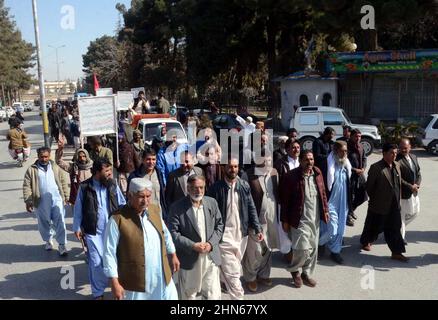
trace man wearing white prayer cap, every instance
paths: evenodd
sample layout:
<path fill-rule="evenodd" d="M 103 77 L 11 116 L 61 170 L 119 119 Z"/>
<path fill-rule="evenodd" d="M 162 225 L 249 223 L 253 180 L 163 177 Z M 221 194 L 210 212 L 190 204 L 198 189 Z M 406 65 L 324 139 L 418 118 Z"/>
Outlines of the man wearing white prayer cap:
<path fill-rule="evenodd" d="M 244 149 L 251 149 L 250 140 L 250 135 L 254 133 L 256 130 L 256 126 L 253 122 L 253 118 L 249 116 L 244 119 L 241 117 L 236 113 L 235 112 L 236 118 L 236 119 L 243 128 L 243 132 L 244 136 L 243 137 L 243 145 Z M 252 160 L 250 158 L 243 162 L 245 163 L 243 164 L 249 164 L 248 161 Z"/>
<path fill-rule="evenodd" d="M 107 226 L 104 244 L 104 272 L 111 281 L 112 292 L 115 300 L 177 300 L 178 296 L 176 288 L 171 275 L 178 271 L 180 265 L 170 233 L 160 215 L 160 208 L 156 205 L 150 203 L 153 186 L 150 181 L 138 177 L 130 181 L 128 196 L 128 204 L 113 214 Z"/>

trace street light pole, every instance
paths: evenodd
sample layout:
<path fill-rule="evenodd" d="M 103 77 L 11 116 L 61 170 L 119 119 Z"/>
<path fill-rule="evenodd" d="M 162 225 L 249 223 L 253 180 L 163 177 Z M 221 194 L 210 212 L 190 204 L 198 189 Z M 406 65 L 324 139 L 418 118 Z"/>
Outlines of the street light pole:
<path fill-rule="evenodd" d="M 35 33 L 35 38 L 37 55 L 38 67 L 39 86 L 40 94 L 40 103 L 42 111 L 43 128 L 44 136 L 44 143 L 45 147 L 50 147 L 49 134 L 49 127 L 48 120 L 46 103 L 45 98 L 45 91 L 43 73 L 42 69 L 41 56 L 39 33 L 38 19 L 37 10 L 37 5 L 36 0 L 32 0 L 33 13 Z"/>
<path fill-rule="evenodd" d="M 60 70 L 59 66 L 60 64 L 59 62 L 58 49 L 65 47 L 65 45 L 64 45 L 57 47 L 55 47 L 50 45 L 48 46 L 56 50 L 56 55 L 57 73 L 57 94 L 58 100 L 60 97 L 59 90 L 60 74 Z"/>

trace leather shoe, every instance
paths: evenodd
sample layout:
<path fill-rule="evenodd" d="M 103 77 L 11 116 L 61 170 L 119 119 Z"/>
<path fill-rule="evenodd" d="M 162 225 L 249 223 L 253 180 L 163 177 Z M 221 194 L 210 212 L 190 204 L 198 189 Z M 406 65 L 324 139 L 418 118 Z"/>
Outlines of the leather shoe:
<path fill-rule="evenodd" d="M 273 285 L 271 284 L 273 284 L 271 279 L 269 278 L 258 278 L 257 281 L 262 284 L 266 286 L 270 286 L 269 287 Z"/>
<path fill-rule="evenodd" d="M 312 287 L 312 288 L 316 286 L 317 282 L 309 277 L 306 273 L 302 273 L 301 277 L 304 285 L 309 286 L 307 287 Z"/>
<path fill-rule="evenodd" d="M 338 264 L 343 264 L 344 261 L 340 254 L 333 253 L 332 252 L 330 256 L 332 260 Z"/>
<path fill-rule="evenodd" d="M 297 288 L 301 288 L 303 284 L 303 281 L 301 277 L 299 272 L 298 271 L 296 272 L 291 273 L 292 275 L 294 286 Z"/>
<path fill-rule="evenodd" d="M 247 282 L 247 286 L 249 290 L 250 291 L 254 293 L 257 292 L 258 287 L 257 285 L 257 281 L 250 281 L 252 282 Z"/>
<path fill-rule="evenodd" d="M 403 254 L 392 254 L 391 259 L 394 260 L 400 261 L 403 262 L 408 262 L 409 260 L 409 258 L 404 256 Z"/>
<path fill-rule="evenodd" d="M 352 227 L 354 226 L 354 220 L 352 216 L 348 216 L 347 218 L 346 225 Z"/>
<path fill-rule="evenodd" d="M 369 244 L 363 245 L 362 246 L 362 250 L 367 251 L 371 251 L 371 244 L 367 243 Z"/>
<path fill-rule="evenodd" d="M 351 212 L 350 215 L 354 220 L 357 220 L 358 219 L 357 215 L 353 212 Z"/>

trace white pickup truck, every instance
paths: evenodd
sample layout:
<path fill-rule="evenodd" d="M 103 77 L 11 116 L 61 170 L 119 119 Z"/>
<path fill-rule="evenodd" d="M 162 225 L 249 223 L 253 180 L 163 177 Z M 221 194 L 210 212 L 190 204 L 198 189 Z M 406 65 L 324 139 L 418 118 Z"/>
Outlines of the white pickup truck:
<path fill-rule="evenodd" d="M 362 134 L 362 145 L 367 156 L 373 152 L 374 148 L 379 146 L 381 142 L 381 137 L 378 132 L 378 127 L 371 125 L 355 124 L 351 123 L 350 119 L 346 114 L 343 109 L 339 108 L 320 106 L 299 107 L 290 123 L 290 128 L 295 128 L 298 132 L 301 145 L 304 150 L 311 150 L 314 140 L 319 137 L 324 130 L 325 127 L 332 127 L 336 133 L 335 140 L 343 136 L 343 126 L 349 126 L 353 129 L 359 129 Z"/>

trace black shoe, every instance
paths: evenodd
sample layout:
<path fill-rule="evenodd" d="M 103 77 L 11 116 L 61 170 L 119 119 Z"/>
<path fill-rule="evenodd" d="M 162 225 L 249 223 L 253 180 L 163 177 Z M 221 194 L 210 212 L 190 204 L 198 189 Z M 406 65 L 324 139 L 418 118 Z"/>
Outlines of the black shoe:
<path fill-rule="evenodd" d="M 318 259 L 324 258 L 323 257 L 325 253 L 325 246 L 318 246 Z"/>
<path fill-rule="evenodd" d="M 344 261 L 340 254 L 331 253 L 330 257 L 331 257 L 332 260 L 338 264 L 343 264 Z"/>
<path fill-rule="evenodd" d="M 353 227 L 354 225 L 354 221 L 355 221 L 352 216 L 348 216 L 347 218 L 346 225 L 350 227 Z"/>
<path fill-rule="evenodd" d="M 358 219 L 357 215 L 353 212 L 351 212 L 350 215 L 354 220 L 357 220 Z"/>

